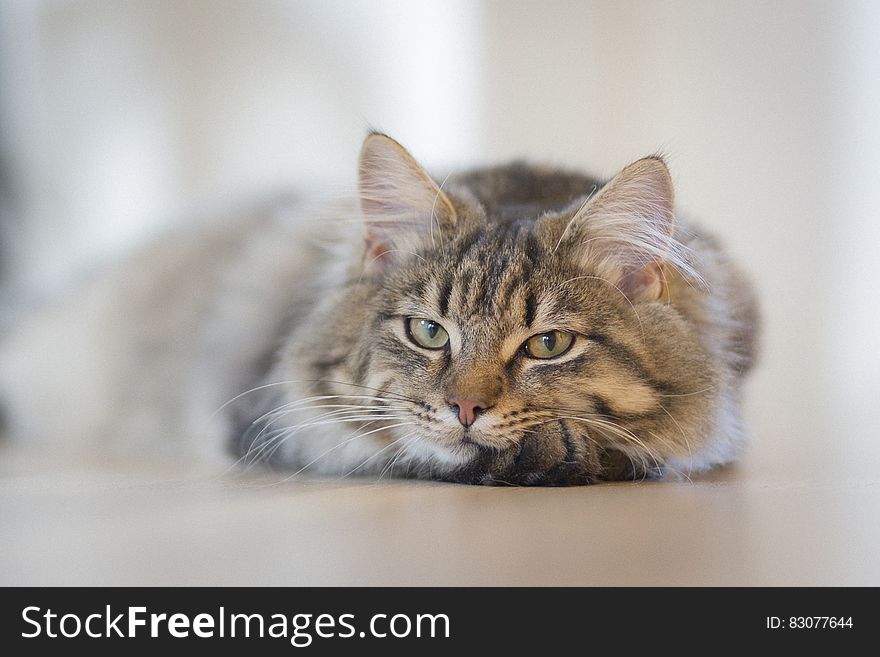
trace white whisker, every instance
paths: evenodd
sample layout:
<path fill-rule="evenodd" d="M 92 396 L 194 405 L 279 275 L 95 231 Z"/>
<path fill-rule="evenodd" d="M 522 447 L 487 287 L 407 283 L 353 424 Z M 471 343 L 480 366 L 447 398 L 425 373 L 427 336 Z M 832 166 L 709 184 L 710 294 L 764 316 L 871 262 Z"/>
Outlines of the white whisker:
<path fill-rule="evenodd" d="M 336 450 L 359 438 L 363 438 L 380 431 L 383 431 L 402 426 L 406 426 L 414 424 L 413 422 L 402 422 L 388 426 L 379 427 L 362 434 L 358 434 L 333 446 L 303 466 L 298 470 L 282 481 L 287 481 L 297 476 L 326 456 Z"/>
<path fill-rule="evenodd" d="M 392 441 L 387 445 L 381 449 L 367 457 L 358 465 L 342 476 L 342 478 L 346 478 L 358 470 L 362 468 L 370 461 L 377 458 L 387 450 L 413 435 L 412 433 L 403 436 Z M 394 458 L 400 455 L 397 453 Z"/>
<path fill-rule="evenodd" d="M 563 241 L 569 230 L 576 220 L 580 218 L 581 214 L 586 207 L 598 188 L 598 185 L 594 185 L 582 204 L 579 207 L 567 224 L 552 252 L 554 255 Z"/>
<path fill-rule="evenodd" d="M 453 172 L 449 172 L 438 188 L 432 203 L 430 215 L 431 219 L 430 226 L 430 235 L 432 246 L 432 248 L 435 247 L 434 240 L 434 226 L 436 222 L 438 237 L 439 235 L 441 246 L 443 243 L 443 239 L 441 227 L 441 224 L 436 214 L 436 205 L 438 201 L 443 193 L 443 188 Z"/>

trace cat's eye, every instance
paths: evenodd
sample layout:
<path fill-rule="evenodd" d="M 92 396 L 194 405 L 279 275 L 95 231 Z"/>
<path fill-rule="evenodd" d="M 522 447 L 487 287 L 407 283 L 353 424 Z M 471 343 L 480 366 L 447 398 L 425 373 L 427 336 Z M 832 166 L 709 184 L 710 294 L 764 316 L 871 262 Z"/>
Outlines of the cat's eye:
<path fill-rule="evenodd" d="M 538 359 L 550 359 L 561 355 L 568 351 L 574 341 L 574 334 L 556 330 L 533 336 L 526 341 L 523 346 L 523 351 L 527 356 Z"/>
<path fill-rule="evenodd" d="M 413 342 L 422 347 L 428 349 L 441 349 L 446 347 L 449 341 L 449 337 L 447 331 L 438 323 L 432 320 L 421 318 L 408 318 L 406 322 L 407 334 Z"/>

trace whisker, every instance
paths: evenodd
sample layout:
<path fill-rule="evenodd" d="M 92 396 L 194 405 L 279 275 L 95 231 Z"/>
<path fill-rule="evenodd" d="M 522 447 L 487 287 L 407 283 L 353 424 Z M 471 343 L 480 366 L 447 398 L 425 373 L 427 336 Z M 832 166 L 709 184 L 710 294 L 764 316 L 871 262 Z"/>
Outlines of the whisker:
<path fill-rule="evenodd" d="M 359 423 L 366 427 L 377 421 L 392 422 L 406 419 L 399 414 L 409 409 L 409 404 L 424 407 L 424 402 L 384 389 L 356 383 L 326 379 L 292 379 L 266 383 L 246 390 L 232 398 L 215 411 L 213 417 L 231 404 L 249 394 L 275 387 L 299 384 L 329 384 L 355 388 L 365 391 L 359 394 L 321 394 L 292 400 L 269 409 L 252 421 L 242 435 L 244 440 L 260 422 L 264 424 L 257 433 L 250 438 L 250 444 L 241 456 L 226 470 L 227 474 L 237 468 L 244 466 L 246 470 L 258 463 L 271 461 L 280 448 L 292 437 L 305 430 L 329 424 Z M 274 428 L 282 418 L 295 413 L 311 414 L 307 418 L 290 426 Z M 346 441 L 331 448 L 328 453 L 348 442 Z"/>
<path fill-rule="evenodd" d="M 325 412 L 311 418 L 307 421 L 349 413 L 382 413 L 397 410 L 405 410 L 404 408 L 366 405 L 325 405 L 305 406 L 298 408 L 293 407 L 304 402 L 292 402 L 275 408 L 263 414 L 251 423 L 246 431 L 265 420 L 269 420 L 264 430 L 270 427 L 287 414 L 297 411 L 308 411 L 321 408 L 337 408 L 337 410 Z M 261 435 L 257 434 L 256 439 Z"/>
<path fill-rule="evenodd" d="M 552 254 L 555 255 L 558 249 L 573 223 L 580 218 L 581 214 L 597 190 L 599 185 L 594 185 L 584 201 L 566 225 L 566 226 L 557 243 L 553 250 Z"/>
<path fill-rule="evenodd" d="M 398 452 L 380 472 L 378 476 L 380 482 L 386 473 L 390 474 L 393 473 L 394 467 L 397 462 L 406 452 L 408 448 L 417 438 L 413 432 L 407 436 L 408 439 Z M 409 468 L 410 463 L 406 464 Z"/>
<path fill-rule="evenodd" d="M 397 393 L 356 383 L 324 379 L 291 379 L 263 384 L 249 389 L 238 394 L 219 407 L 212 415 L 213 417 L 234 402 L 249 394 L 270 388 L 287 385 L 325 383 L 360 388 L 378 393 L 385 396 L 353 395 L 340 394 L 336 395 L 319 395 L 315 398 L 328 398 L 341 397 L 371 399 L 387 401 L 389 397 L 393 400 L 407 401 L 419 405 L 419 401 Z"/>
<path fill-rule="evenodd" d="M 341 477 L 346 478 L 358 470 L 362 468 L 370 461 L 378 457 L 388 449 L 396 445 L 405 439 L 410 437 L 414 434 L 410 433 L 392 441 L 387 445 L 378 451 L 370 455 L 354 468 Z M 395 458 L 399 455 L 400 454 L 396 454 Z"/>
<path fill-rule="evenodd" d="M 248 431 L 257 424 L 269 418 L 273 418 L 251 441 L 245 456 L 249 454 L 265 431 L 277 422 L 278 418 L 294 410 L 311 410 L 316 408 L 333 407 L 345 408 L 358 409 L 366 409 L 370 412 L 379 412 L 395 410 L 400 411 L 406 410 L 405 407 L 391 406 L 386 398 L 368 395 L 320 395 L 292 401 L 270 410 L 255 419 L 244 432 L 245 437 Z M 330 400 L 331 399 L 361 399 L 381 402 L 382 405 L 346 404 L 306 405 L 314 401 Z"/>
<path fill-rule="evenodd" d="M 684 471 L 673 467 L 667 463 L 665 467 L 672 472 L 688 480 L 688 482 L 692 484 L 694 483 L 688 474 Z M 648 433 L 657 440 L 661 442 L 667 442 L 661 438 L 661 437 L 650 431 Z"/>
<path fill-rule="evenodd" d="M 443 237 L 440 222 L 436 215 L 436 205 L 443 191 L 443 189 L 453 172 L 450 171 L 439 186 L 432 203 L 431 210 L 430 235 L 432 247 L 433 249 L 435 247 L 434 240 L 434 226 L 436 222 L 438 237 L 439 235 L 441 246 L 443 243 Z"/>
<path fill-rule="evenodd" d="M 645 466 L 644 455 L 649 456 L 653 461 L 658 471 L 662 469 L 654 450 L 649 447 L 645 443 L 629 430 L 621 425 L 609 420 L 603 416 L 599 416 L 587 414 L 588 417 L 569 415 L 560 416 L 556 415 L 543 422 L 544 423 L 566 419 L 579 421 L 591 426 L 600 431 L 608 431 L 613 435 L 621 438 L 628 443 L 634 443 L 641 448 L 641 452 L 636 454 Z"/>
<path fill-rule="evenodd" d="M 363 438 L 375 433 L 402 426 L 406 426 L 414 424 L 413 422 L 400 422 L 402 423 L 393 424 L 389 426 L 384 426 L 373 429 L 363 434 L 358 434 L 346 440 L 335 445 L 318 456 L 284 479 L 281 483 L 288 481 L 297 476 L 326 456 L 336 450 L 346 445 L 359 438 Z"/>
<path fill-rule="evenodd" d="M 713 385 L 697 391 L 686 393 L 670 394 L 654 393 L 658 396 L 663 397 L 684 397 L 697 395 L 702 394 L 716 390 L 718 387 Z"/>
<path fill-rule="evenodd" d="M 683 439 L 688 450 L 689 460 L 693 460 L 693 454 L 690 443 L 687 437 L 686 433 L 681 425 L 673 416 L 663 405 L 658 402 L 658 405 L 677 427 Z"/>
<path fill-rule="evenodd" d="M 302 430 L 322 425 L 351 422 L 365 422 L 371 420 L 383 419 L 392 420 L 402 419 L 402 416 L 391 415 L 375 409 L 356 412 L 345 409 L 325 413 L 296 424 L 280 429 L 285 434 L 285 440 Z M 277 436 L 279 429 L 269 433 L 265 441 L 257 446 L 257 442 L 264 436 L 265 432 L 282 418 L 278 416 L 266 424 L 252 441 L 250 446 L 244 457 L 246 464 L 249 458 L 253 464 L 265 448 L 267 443 L 273 440 L 272 436 Z M 341 418 L 336 416 L 341 414 Z M 257 450 L 255 454 L 253 449 Z"/>

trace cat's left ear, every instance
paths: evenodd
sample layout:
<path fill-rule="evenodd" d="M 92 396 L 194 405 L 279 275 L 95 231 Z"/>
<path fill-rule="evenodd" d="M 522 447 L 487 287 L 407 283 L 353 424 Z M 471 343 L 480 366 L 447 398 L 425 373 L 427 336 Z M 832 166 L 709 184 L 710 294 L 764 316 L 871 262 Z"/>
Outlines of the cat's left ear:
<path fill-rule="evenodd" d="M 628 165 L 598 192 L 581 205 L 567 222 L 559 241 L 585 271 L 597 274 L 616 286 L 632 301 L 647 301 L 659 299 L 665 290 L 664 265 L 689 267 L 682 257 L 683 246 L 673 237 L 674 208 L 674 191 L 669 171 L 660 157 L 648 157 Z"/>
<path fill-rule="evenodd" d="M 419 249 L 427 240 L 442 239 L 443 230 L 455 225 L 456 213 L 451 202 L 438 185 L 399 143 L 383 134 L 373 133 L 364 140 L 359 161 L 359 187 L 361 208 L 366 221 L 365 263 L 383 266 L 398 261 Z"/>

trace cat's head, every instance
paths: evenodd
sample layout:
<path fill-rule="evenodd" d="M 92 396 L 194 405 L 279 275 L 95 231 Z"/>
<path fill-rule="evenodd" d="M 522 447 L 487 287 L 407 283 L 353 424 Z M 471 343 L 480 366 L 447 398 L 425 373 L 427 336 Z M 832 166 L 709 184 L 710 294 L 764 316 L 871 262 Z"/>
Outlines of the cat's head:
<path fill-rule="evenodd" d="M 630 164 L 601 189 L 585 186 L 580 195 L 561 209 L 540 213 L 526 210 L 504 217 L 486 207 L 504 207 L 504 198 L 481 204 L 463 180 L 440 184 L 429 176 L 395 140 L 374 133 L 364 143 L 360 159 L 360 199 L 365 222 L 364 283 L 371 288 L 368 325 L 353 345 L 365 384 L 385 395 L 402 426 L 395 433 L 411 451 L 419 451 L 443 464 L 464 465 L 488 453 L 519 453 L 529 439 L 561 463 L 598 445 L 619 444 L 635 452 L 643 438 L 634 434 L 629 419 L 663 417 L 662 396 L 675 388 L 675 377 L 687 374 L 686 357 L 671 371 L 662 370 L 694 341 L 668 306 L 669 281 L 691 271 L 683 246 L 673 237 L 673 186 L 664 161 L 654 156 Z M 500 194 L 517 180 L 506 180 L 494 186 Z M 697 380 L 699 366 L 689 362 Z"/>

